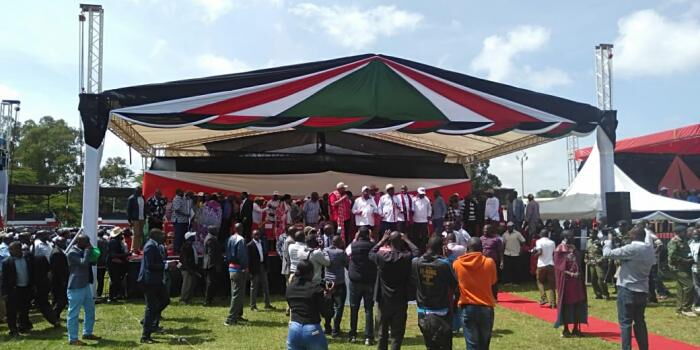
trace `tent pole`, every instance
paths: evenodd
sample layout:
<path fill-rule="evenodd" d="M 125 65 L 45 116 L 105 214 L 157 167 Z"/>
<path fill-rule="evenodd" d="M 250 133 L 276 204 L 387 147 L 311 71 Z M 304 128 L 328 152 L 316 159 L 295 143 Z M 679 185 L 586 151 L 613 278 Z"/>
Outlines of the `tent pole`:
<path fill-rule="evenodd" d="M 97 241 L 98 209 L 99 203 L 99 189 L 100 166 L 104 145 L 104 143 L 96 149 L 89 145 L 85 144 L 85 163 L 83 187 L 82 220 L 83 233 L 89 237 L 92 245 L 96 247 Z"/>
<path fill-rule="evenodd" d="M 614 161 L 614 153 L 616 134 L 617 120 L 615 111 L 604 111 L 604 115 L 600 122 L 600 126 L 596 128 L 596 142 L 599 150 L 600 160 L 600 191 L 601 205 L 599 218 L 607 216 L 606 207 L 606 200 L 605 196 L 607 192 L 615 192 Z"/>

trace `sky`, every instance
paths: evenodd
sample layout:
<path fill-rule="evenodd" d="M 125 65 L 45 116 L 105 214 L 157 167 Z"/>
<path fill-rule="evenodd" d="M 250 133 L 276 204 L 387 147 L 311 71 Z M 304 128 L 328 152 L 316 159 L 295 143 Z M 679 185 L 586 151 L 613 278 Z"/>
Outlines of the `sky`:
<path fill-rule="evenodd" d="M 105 8 L 103 89 L 228 73 L 365 53 L 382 53 L 595 105 L 594 45 L 601 43 L 614 43 L 613 74 L 613 106 L 619 114 L 618 140 L 700 122 L 698 93 L 700 89 L 700 0 L 672 0 L 504 1 L 428 1 L 210 0 L 117 0 L 98 2 Z M 1 1 L 0 13 L 7 14 L 0 23 L 0 99 L 21 99 L 20 120 L 38 119 L 45 115 L 65 119 L 70 125 L 78 126 L 78 25 L 79 1 Z M 526 193 L 567 187 L 567 159 L 564 139 L 526 150 L 528 158 L 524 166 Z M 521 188 L 520 164 L 512 154 L 491 160 L 491 169 L 502 181 L 504 187 Z M 129 148 L 114 135 L 107 135 L 104 158 L 118 156 L 129 159 Z M 135 151 L 131 152 L 133 169 L 140 170 L 142 162 Z M 591 146 L 594 136 L 579 138 L 580 146 Z"/>

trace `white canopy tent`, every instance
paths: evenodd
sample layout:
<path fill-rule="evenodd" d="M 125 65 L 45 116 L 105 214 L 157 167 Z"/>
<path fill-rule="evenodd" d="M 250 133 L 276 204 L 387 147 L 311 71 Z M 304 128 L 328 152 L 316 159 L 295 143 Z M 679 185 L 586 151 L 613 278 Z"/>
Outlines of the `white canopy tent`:
<path fill-rule="evenodd" d="M 568 189 L 558 198 L 538 200 L 540 204 L 540 214 L 543 219 L 572 219 L 595 218 L 598 213 L 603 212 L 604 205 L 600 195 L 601 191 L 600 177 L 601 158 L 597 143 L 593 148 L 589 157 L 581 170 Z M 700 220 L 700 204 L 679 200 L 658 195 L 649 192 L 637 184 L 615 165 L 614 170 L 614 177 L 615 191 L 630 193 L 631 213 L 650 213 L 644 218 L 669 220 L 681 222 L 695 222 Z M 678 219 L 668 214 L 670 212 L 698 212 L 698 217 L 691 220 Z"/>

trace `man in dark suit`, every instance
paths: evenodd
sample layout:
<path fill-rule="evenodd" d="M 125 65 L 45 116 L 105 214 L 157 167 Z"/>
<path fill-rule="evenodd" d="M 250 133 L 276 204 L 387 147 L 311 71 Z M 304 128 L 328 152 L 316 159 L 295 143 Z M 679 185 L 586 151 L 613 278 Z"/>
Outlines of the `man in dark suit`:
<path fill-rule="evenodd" d="M 56 327 L 60 326 L 54 312 L 49 302 L 49 295 L 51 288 L 51 283 L 49 278 L 50 266 L 48 257 L 32 249 L 32 253 L 28 256 L 32 261 L 32 279 L 34 302 L 39 310 L 47 321 Z M 39 231 L 36 235 L 48 235 L 48 232 Z"/>
<path fill-rule="evenodd" d="M 141 187 L 137 187 L 132 195 L 128 198 L 127 209 L 127 217 L 132 229 L 133 235 L 131 250 L 133 252 L 140 251 L 143 243 L 144 235 L 143 231 L 146 215 L 146 203 L 142 193 Z"/>
<path fill-rule="evenodd" d="M 51 276 L 51 289 L 53 297 L 53 311 L 57 319 L 60 320 L 61 314 L 64 310 L 68 302 L 67 298 L 68 268 L 67 258 L 64 252 L 66 245 L 66 240 L 62 237 L 58 236 L 53 240 L 54 244 L 49 260 Z"/>
<path fill-rule="evenodd" d="M 184 304 L 189 304 L 200 279 L 201 275 L 198 268 L 196 255 L 195 254 L 193 245 L 196 236 L 196 232 L 188 232 L 185 236 L 185 241 L 182 247 L 179 258 L 180 264 L 180 269 L 182 277 L 182 281 L 180 297 L 180 302 Z"/>
<path fill-rule="evenodd" d="M 240 218 L 243 225 L 243 234 L 246 239 L 250 238 L 251 234 L 252 227 L 253 221 L 253 201 L 249 197 L 248 192 L 242 192 L 241 195 Z"/>
<path fill-rule="evenodd" d="M 31 285 L 32 261 L 24 256 L 20 242 L 13 242 L 9 246 L 10 257 L 3 260 L 2 287 L 2 296 L 4 297 L 6 305 L 6 317 L 10 336 L 17 336 L 21 333 L 27 333 L 33 328 L 28 316 L 31 291 Z"/>
<path fill-rule="evenodd" d="M 215 290 L 218 284 L 217 282 L 221 277 L 223 266 L 223 251 L 218 240 L 219 229 L 215 226 L 208 226 L 208 235 L 207 235 L 204 242 L 204 252 L 202 266 L 205 276 L 205 298 L 204 305 L 211 305 L 213 301 Z"/>
<path fill-rule="evenodd" d="M 274 309 L 270 302 L 267 270 L 268 272 L 267 261 L 266 245 L 261 241 L 259 229 L 252 232 L 252 239 L 247 245 L 249 260 L 250 286 L 250 307 L 252 311 L 258 311 L 256 300 L 259 288 L 262 288 L 264 299 L 266 309 Z"/>
<path fill-rule="evenodd" d="M 159 229 L 150 230 L 149 239 L 144 247 L 144 252 L 137 281 L 143 285 L 145 300 L 146 303 L 141 343 L 151 344 L 156 342 L 151 337 L 152 333 L 160 330 L 159 324 L 161 313 L 169 303 L 169 296 L 164 282 L 165 260 L 164 251 L 158 246 L 164 242 L 164 233 Z"/>

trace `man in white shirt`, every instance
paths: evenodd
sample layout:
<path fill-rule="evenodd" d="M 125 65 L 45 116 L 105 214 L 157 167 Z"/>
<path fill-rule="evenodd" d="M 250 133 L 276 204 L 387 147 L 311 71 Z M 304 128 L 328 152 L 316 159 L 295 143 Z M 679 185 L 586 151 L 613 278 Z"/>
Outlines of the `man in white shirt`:
<path fill-rule="evenodd" d="M 413 204 L 413 221 L 412 228 L 409 234 L 409 239 L 414 242 L 421 252 L 424 252 L 426 246 L 428 241 L 428 221 L 432 216 L 432 209 L 430 201 L 426 196 L 426 189 L 420 186 L 417 190 L 418 195 L 412 198 Z"/>
<path fill-rule="evenodd" d="M 490 220 L 496 222 L 500 222 L 500 204 L 498 198 L 494 196 L 494 191 L 490 189 L 486 191 L 487 195 L 487 199 L 485 205 L 485 220 Z"/>
<path fill-rule="evenodd" d="M 252 228 L 255 229 L 262 229 L 262 219 L 264 210 L 263 207 L 263 203 L 264 201 L 262 197 L 256 197 L 253 203 L 252 220 L 253 225 Z"/>
<path fill-rule="evenodd" d="M 361 190 L 362 194 L 360 197 L 356 198 L 352 208 L 352 211 L 355 217 L 355 223 L 358 229 L 361 227 L 367 227 L 371 230 L 375 224 L 374 219 L 374 215 L 379 211 L 374 200 L 370 195 L 368 186 L 363 186 Z"/>
<path fill-rule="evenodd" d="M 397 230 L 403 233 L 411 233 L 411 226 L 413 222 L 413 215 L 414 211 L 412 198 L 408 192 L 408 187 L 405 185 L 401 185 L 401 192 L 396 196 L 396 200 L 400 210 L 399 209 L 400 213 L 397 217 Z"/>
<path fill-rule="evenodd" d="M 538 257 L 536 275 L 537 285 L 540 292 L 540 305 L 544 306 L 549 303 L 550 308 L 556 308 L 555 281 L 555 277 L 553 255 L 555 248 L 555 243 L 549 237 L 550 233 L 547 229 L 543 229 L 540 234 L 541 238 L 536 241 L 535 247 L 533 250 L 534 255 Z"/>
<path fill-rule="evenodd" d="M 391 184 L 387 184 L 385 188 L 386 193 L 380 199 L 378 209 L 382 219 L 380 226 L 379 235 L 382 236 L 386 230 L 393 231 L 397 229 L 397 217 L 401 213 L 394 194 L 394 186 Z"/>
<path fill-rule="evenodd" d="M 36 238 L 34 242 L 34 247 L 33 251 L 35 256 L 41 256 L 45 257 L 48 262 L 53 248 L 51 244 L 48 239 L 49 237 L 49 231 L 44 230 L 40 230 L 35 233 Z"/>
<path fill-rule="evenodd" d="M 502 237 L 504 241 L 505 245 L 503 265 L 503 278 L 507 283 L 517 283 L 520 260 L 521 245 L 525 242 L 525 239 L 520 232 L 516 231 L 514 222 L 508 222 L 506 232 L 503 233 Z"/>
<path fill-rule="evenodd" d="M 442 234 L 443 237 L 447 238 L 450 233 L 453 233 L 455 236 L 455 242 L 459 245 L 465 247 L 471 237 L 469 233 L 465 229 L 461 228 L 461 221 L 451 222 L 451 221 L 445 223 L 446 230 Z"/>

